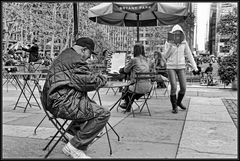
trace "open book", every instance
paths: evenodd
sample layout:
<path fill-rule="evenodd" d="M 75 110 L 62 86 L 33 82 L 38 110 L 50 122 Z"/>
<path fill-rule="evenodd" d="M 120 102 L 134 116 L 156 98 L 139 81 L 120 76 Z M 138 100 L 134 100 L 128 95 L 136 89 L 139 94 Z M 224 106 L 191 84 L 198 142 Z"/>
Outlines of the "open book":
<path fill-rule="evenodd" d="M 172 42 L 176 44 L 180 44 L 184 39 L 184 35 L 181 33 L 182 34 L 178 34 L 170 33 L 169 31 L 168 36 L 168 42 Z"/>

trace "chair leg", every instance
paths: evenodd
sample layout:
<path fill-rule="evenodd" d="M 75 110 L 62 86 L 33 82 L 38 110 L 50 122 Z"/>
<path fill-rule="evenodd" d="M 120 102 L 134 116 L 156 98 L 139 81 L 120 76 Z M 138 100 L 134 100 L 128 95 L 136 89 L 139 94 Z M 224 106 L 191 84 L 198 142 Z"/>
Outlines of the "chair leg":
<path fill-rule="evenodd" d="M 48 152 L 45 156 L 44 158 L 47 158 L 51 152 L 52 152 L 55 147 L 59 142 L 65 134 L 66 132 L 65 130 L 64 133 L 61 135 L 57 141 Z"/>
<path fill-rule="evenodd" d="M 149 115 L 150 117 L 151 115 L 150 110 L 148 105 L 146 101 L 146 105 Z"/>
<path fill-rule="evenodd" d="M 108 132 L 107 127 L 108 126 L 105 126 L 107 137 L 110 151 L 110 155 L 112 155 L 112 150 L 110 141 Z"/>
<path fill-rule="evenodd" d="M 39 123 L 34 130 L 34 135 L 36 135 L 36 131 L 37 129 L 43 121 L 47 116 L 46 114 Z"/>
<path fill-rule="evenodd" d="M 46 150 L 48 147 L 59 133 L 63 134 L 61 132 L 61 130 L 65 130 L 63 128 L 62 129 L 60 124 L 59 127 L 60 125 L 60 129 L 57 125 L 57 123 L 59 124 L 59 122 L 58 123 L 57 121 L 56 119 L 56 123 L 52 120 L 50 120 L 56 128 L 57 130 L 57 131 L 50 141 L 49 142 L 43 149 L 44 150 Z M 64 126 L 65 125 L 67 121 L 65 121 L 62 126 Z"/>
<path fill-rule="evenodd" d="M 134 97 L 135 94 L 133 92 L 132 96 L 128 96 L 128 98 L 129 102 L 128 102 L 126 110 L 123 112 L 126 113 L 128 108 L 130 107 L 128 106 L 131 106 L 134 101 L 132 101 Z M 131 107 L 130 111 L 132 111 L 133 117 L 135 117 L 133 108 Z"/>
<path fill-rule="evenodd" d="M 148 106 L 147 99 L 149 99 L 150 92 L 149 95 L 148 94 L 147 98 L 145 98 L 144 102 L 141 109 L 140 108 L 140 113 L 146 104 L 146 106 L 149 114 L 151 116 L 150 110 Z"/>
<path fill-rule="evenodd" d="M 148 105 L 147 100 L 150 98 L 151 92 L 149 92 L 146 97 L 144 95 L 144 101 L 142 106 L 140 110 L 141 113 L 145 105 L 147 106 L 147 109 L 150 117 L 151 115 Z"/>
<path fill-rule="evenodd" d="M 110 124 L 110 123 L 107 122 L 107 123 L 109 126 L 117 136 L 118 137 L 118 141 L 120 141 L 120 136 L 118 134 Z"/>
<path fill-rule="evenodd" d="M 67 121 L 67 119 L 62 125 L 59 130 L 59 128 L 57 128 L 58 130 L 54 136 L 48 144 L 44 149 L 45 151 L 46 149 L 57 135 L 60 131 L 61 135 L 57 141 L 55 143 L 44 157 L 45 158 L 47 158 L 59 142 L 64 136 L 65 138 L 65 135 L 67 131 L 71 126 L 73 122 L 73 121 L 70 123 L 66 129 L 64 129 L 63 128 L 64 124 L 65 125 Z M 62 134 L 62 130 L 61 132 L 62 128 L 64 130 Z M 53 124 L 56 126 L 58 125 Z"/>
<path fill-rule="evenodd" d="M 48 143 L 43 149 L 44 152 L 48 147 L 58 134 L 60 132 L 58 131 L 57 131 L 50 141 Z"/>
<path fill-rule="evenodd" d="M 107 94 L 110 88 L 108 88 L 106 92 L 106 94 Z"/>

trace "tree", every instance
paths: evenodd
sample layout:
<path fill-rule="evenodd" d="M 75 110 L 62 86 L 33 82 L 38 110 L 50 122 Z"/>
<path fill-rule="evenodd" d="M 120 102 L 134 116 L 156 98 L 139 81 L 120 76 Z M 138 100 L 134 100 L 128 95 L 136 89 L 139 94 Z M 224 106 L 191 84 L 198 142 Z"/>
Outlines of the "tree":
<path fill-rule="evenodd" d="M 167 25 L 169 26 L 165 26 L 151 27 L 147 27 L 147 33 L 145 33 L 149 36 L 147 36 L 147 40 L 149 44 L 149 48 L 148 50 L 152 52 L 152 51 L 156 50 L 156 46 L 159 45 L 164 45 L 165 42 L 167 38 L 167 34 L 171 29 L 172 25 Z"/>
<path fill-rule="evenodd" d="M 228 35 L 228 39 L 225 40 L 224 44 L 230 46 L 231 48 L 231 52 L 226 56 L 221 59 L 221 61 L 218 61 L 219 69 L 218 68 L 218 73 L 220 77 L 221 81 L 227 85 L 233 81 L 235 80 L 237 73 L 236 67 L 237 65 L 237 8 L 235 8 L 234 7 L 233 12 L 227 14 L 221 17 L 217 27 L 217 32 L 221 34 L 222 35 Z"/>
<path fill-rule="evenodd" d="M 236 51 L 237 47 L 237 35 L 238 31 L 237 20 L 238 20 L 237 13 L 237 7 L 233 8 L 233 12 L 231 12 L 225 15 L 223 15 L 217 25 L 217 31 L 220 35 L 229 37 L 227 38 L 229 39 L 225 39 L 224 45 L 232 47 L 232 50 L 235 51 Z"/>

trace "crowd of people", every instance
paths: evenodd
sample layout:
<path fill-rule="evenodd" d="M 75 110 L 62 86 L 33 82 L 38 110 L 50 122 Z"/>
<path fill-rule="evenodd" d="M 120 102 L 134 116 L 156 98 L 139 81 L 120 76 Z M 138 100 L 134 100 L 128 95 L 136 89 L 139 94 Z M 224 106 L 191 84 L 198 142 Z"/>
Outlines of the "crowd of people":
<path fill-rule="evenodd" d="M 62 51 L 53 61 L 49 62 L 50 68 L 43 87 L 43 95 L 42 102 L 44 107 L 57 118 L 69 119 L 75 121 L 73 123 L 67 132 L 74 137 L 61 149 L 65 154 L 74 158 L 90 158 L 85 153 L 89 144 L 93 141 L 106 125 L 110 117 L 110 111 L 107 109 L 99 105 L 88 96 L 88 92 L 94 91 L 103 86 L 107 83 L 107 79 L 103 74 L 90 71 L 90 65 L 88 60 L 97 55 L 94 50 L 95 44 L 91 38 L 86 37 L 82 37 L 77 39 L 73 46 Z M 164 79 L 168 79 L 171 85 L 170 94 L 170 101 L 172 105 L 171 109 L 174 114 L 178 113 L 178 107 L 185 111 L 186 107 L 182 102 L 182 101 L 186 92 L 185 57 L 187 57 L 191 64 L 194 72 L 198 72 L 198 69 L 193 57 L 192 53 L 186 40 L 184 31 L 179 25 L 175 25 L 170 32 L 173 34 L 182 34 L 184 38 L 183 42 L 177 43 L 169 41 L 165 45 L 164 51 L 155 51 L 153 60 L 149 61 L 146 56 L 144 46 L 140 43 L 135 44 L 133 47 L 133 57 L 124 67 L 120 69 L 120 73 L 126 75 L 131 83 L 131 85 L 123 89 L 122 88 L 123 102 L 120 106 L 124 111 L 131 111 L 133 101 L 142 97 L 145 93 L 149 92 L 152 86 L 151 80 L 145 80 L 136 84 L 135 76 L 137 72 L 153 72 L 157 73 L 157 81 L 160 85 Z M 30 63 L 39 61 L 38 52 L 39 51 L 35 40 L 29 48 L 22 48 L 23 51 L 29 52 L 29 57 L 28 62 Z M 179 82 L 180 88 L 179 92 L 177 92 L 177 77 Z M 163 70 L 168 72 L 160 72 Z M 134 94 L 135 97 L 130 97 Z"/>

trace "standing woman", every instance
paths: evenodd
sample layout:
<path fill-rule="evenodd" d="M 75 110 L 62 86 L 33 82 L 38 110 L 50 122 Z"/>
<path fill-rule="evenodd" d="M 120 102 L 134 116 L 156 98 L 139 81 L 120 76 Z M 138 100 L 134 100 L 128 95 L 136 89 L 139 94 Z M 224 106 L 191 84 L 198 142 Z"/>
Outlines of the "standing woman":
<path fill-rule="evenodd" d="M 191 64 L 194 71 L 198 71 L 196 64 L 193 57 L 192 53 L 186 40 L 186 37 L 184 32 L 182 29 L 179 25 L 175 25 L 170 32 L 170 33 L 175 34 L 182 34 L 183 36 L 183 41 L 179 43 L 170 42 L 166 42 L 165 45 L 165 51 L 164 56 L 166 60 L 169 81 L 171 86 L 170 99 L 172 106 L 172 113 L 178 113 L 178 109 L 177 106 L 184 110 L 187 108 L 182 104 L 182 101 L 186 91 L 186 87 L 185 62 L 185 57 L 187 57 Z M 177 88 L 177 84 L 176 75 L 177 75 L 179 82 L 180 87 L 180 91 L 178 93 L 178 97 L 176 96 Z"/>

